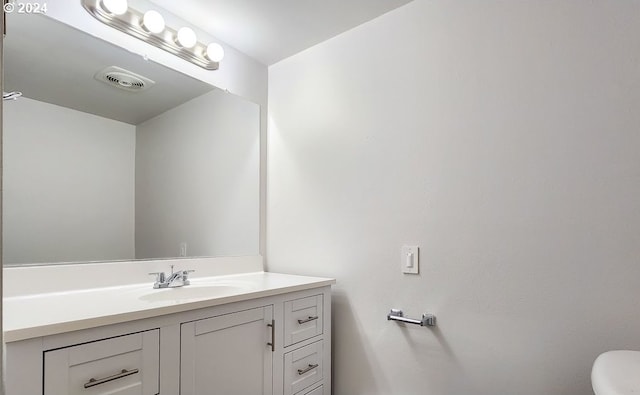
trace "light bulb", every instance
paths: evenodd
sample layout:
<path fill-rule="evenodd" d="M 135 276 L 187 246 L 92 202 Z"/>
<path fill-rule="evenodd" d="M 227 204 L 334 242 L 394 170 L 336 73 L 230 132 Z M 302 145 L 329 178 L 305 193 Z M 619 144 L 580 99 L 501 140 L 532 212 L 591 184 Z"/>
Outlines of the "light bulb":
<path fill-rule="evenodd" d="M 197 43 L 197 38 L 195 32 L 191 28 L 183 27 L 178 30 L 177 35 L 177 43 L 181 46 L 185 48 L 192 48 Z"/>
<path fill-rule="evenodd" d="M 102 5 L 105 10 L 112 14 L 117 15 L 121 15 L 127 12 L 128 6 L 127 0 L 102 0 Z"/>
<path fill-rule="evenodd" d="M 143 27 L 150 32 L 157 34 L 162 32 L 165 27 L 165 23 L 164 19 L 160 13 L 154 10 L 151 10 L 144 13 L 142 23 Z"/>
<path fill-rule="evenodd" d="M 224 50 L 222 46 L 220 44 L 216 43 L 211 43 L 207 46 L 206 51 L 206 57 L 212 61 L 215 62 L 220 62 L 224 57 Z"/>

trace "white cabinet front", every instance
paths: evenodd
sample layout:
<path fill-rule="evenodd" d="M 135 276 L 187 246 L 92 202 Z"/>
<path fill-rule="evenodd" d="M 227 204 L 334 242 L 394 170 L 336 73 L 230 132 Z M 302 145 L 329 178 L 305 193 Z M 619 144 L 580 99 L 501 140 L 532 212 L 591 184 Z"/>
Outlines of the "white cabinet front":
<path fill-rule="evenodd" d="M 64 348 L 45 352 L 44 361 L 44 395 L 154 395 L 159 393 L 159 330 L 152 330 L 143 332 Z"/>
<path fill-rule="evenodd" d="M 181 364 L 180 385 L 181 395 L 272 395 L 273 354 L 271 345 L 273 341 L 273 306 L 267 306 L 185 323 L 181 325 Z"/>
<path fill-rule="evenodd" d="M 323 340 L 319 341 L 284 354 L 284 381 L 285 385 L 284 390 L 284 395 L 292 395 L 322 380 L 323 378 Z"/>
<path fill-rule="evenodd" d="M 322 334 L 323 328 L 323 295 L 314 295 L 316 296 L 307 297 L 284 302 L 284 346 L 286 347 L 318 335 Z"/>

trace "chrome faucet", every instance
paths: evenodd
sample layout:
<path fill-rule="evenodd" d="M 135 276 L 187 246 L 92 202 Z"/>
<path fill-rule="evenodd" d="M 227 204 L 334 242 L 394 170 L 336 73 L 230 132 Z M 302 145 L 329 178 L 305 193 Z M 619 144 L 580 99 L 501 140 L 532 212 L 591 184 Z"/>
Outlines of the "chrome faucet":
<path fill-rule="evenodd" d="M 185 286 L 190 284 L 188 277 L 189 273 L 194 272 L 194 270 L 181 270 L 174 272 L 174 265 L 171 265 L 171 272 L 168 278 L 164 272 L 157 272 L 149 273 L 149 275 L 156 275 L 156 280 L 153 286 L 154 289 L 163 288 L 169 288 Z"/>

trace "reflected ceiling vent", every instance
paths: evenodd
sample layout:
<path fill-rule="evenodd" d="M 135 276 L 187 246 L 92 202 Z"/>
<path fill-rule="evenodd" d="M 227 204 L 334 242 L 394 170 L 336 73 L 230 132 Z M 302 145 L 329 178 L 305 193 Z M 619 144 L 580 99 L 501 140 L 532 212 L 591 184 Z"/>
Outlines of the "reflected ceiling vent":
<path fill-rule="evenodd" d="M 130 92 L 139 92 L 147 89 L 154 85 L 155 82 L 147 78 L 132 72 L 116 66 L 110 66 L 96 73 L 94 77 L 97 80 L 117 88 Z"/>

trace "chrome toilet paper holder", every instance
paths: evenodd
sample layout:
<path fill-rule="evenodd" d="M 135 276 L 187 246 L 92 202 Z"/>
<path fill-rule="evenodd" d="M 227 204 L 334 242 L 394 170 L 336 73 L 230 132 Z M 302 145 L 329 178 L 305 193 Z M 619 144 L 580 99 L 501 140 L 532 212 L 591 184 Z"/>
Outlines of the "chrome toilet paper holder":
<path fill-rule="evenodd" d="M 431 327 L 436 326 L 436 319 L 435 315 L 427 313 L 423 314 L 421 319 L 416 319 L 408 318 L 404 317 L 403 311 L 399 309 L 391 309 L 390 313 L 387 316 L 387 320 L 397 321 L 407 323 L 423 326 L 427 326 Z"/>

